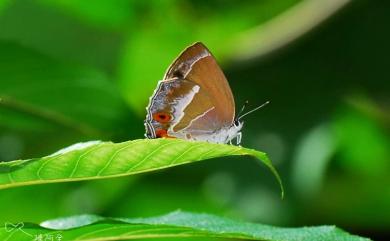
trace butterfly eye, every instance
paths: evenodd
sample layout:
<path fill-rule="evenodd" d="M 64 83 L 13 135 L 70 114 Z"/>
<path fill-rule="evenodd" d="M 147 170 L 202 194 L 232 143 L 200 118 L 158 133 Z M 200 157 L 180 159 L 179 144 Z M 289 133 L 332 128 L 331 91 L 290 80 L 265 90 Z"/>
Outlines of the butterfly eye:
<path fill-rule="evenodd" d="M 172 119 L 170 114 L 165 113 L 161 112 L 160 112 L 153 114 L 153 119 L 161 123 L 165 123 L 170 121 Z"/>

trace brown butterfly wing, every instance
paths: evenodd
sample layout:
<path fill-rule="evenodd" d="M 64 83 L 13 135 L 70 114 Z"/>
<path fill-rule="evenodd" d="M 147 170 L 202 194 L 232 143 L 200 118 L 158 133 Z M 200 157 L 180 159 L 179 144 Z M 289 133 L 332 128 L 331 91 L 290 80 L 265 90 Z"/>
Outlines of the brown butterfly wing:
<path fill-rule="evenodd" d="M 211 134 L 217 130 L 222 128 L 231 126 L 234 119 L 235 112 L 233 96 L 227 81 L 222 71 L 214 58 L 204 45 L 200 43 L 196 43 L 182 52 L 182 53 L 169 68 L 166 73 L 163 81 L 160 81 L 147 109 L 148 113 L 146 121 L 147 135 L 153 137 L 171 136 L 185 139 L 196 138 L 196 136 Z"/>
<path fill-rule="evenodd" d="M 189 105 L 195 98 L 199 91 L 200 87 L 196 84 L 188 80 L 177 78 L 160 81 L 153 96 L 151 97 L 149 105 L 147 108 L 147 115 L 145 123 L 147 135 L 153 138 L 158 137 L 167 137 L 169 129 L 172 133 L 174 128 L 178 123 L 184 123 L 180 121 L 186 116 L 192 113 L 185 113 L 185 107 Z M 168 135 L 173 136 L 175 135 Z"/>
<path fill-rule="evenodd" d="M 186 111 L 187 115 L 182 119 L 183 124 L 175 126 L 177 130 L 180 127 L 185 127 L 185 124 L 192 120 L 195 114 L 204 114 L 204 118 L 208 119 L 212 119 L 208 121 L 216 121 L 218 126 L 230 126 L 234 120 L 235 114 L 235 105 L 233 95 L 225 76 L 219 66 L 215 59 L 208 49 L 201 43 L 198 42 L 183 51 L 182 53 L 169 68 L 165 74 L 164 79 L 168 79 L 177 77 L 185 79 L 195 83 L 200 86 L 200 92 L 190 105 L 187 106 Z M 205 110 L 210 112 L 205 114 Z M 210 110 L 213 106 L 214 110 Z"/>

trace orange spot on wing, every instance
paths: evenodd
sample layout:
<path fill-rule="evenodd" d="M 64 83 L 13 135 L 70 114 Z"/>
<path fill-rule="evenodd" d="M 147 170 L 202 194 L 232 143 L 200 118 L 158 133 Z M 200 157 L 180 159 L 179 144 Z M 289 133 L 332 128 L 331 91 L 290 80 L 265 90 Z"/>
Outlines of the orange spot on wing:
<path fill-rule="evenodd" d="M 167 134 L 167 130 L 162 129 L 158 129 L 157 131 L 156 129 L 156 137 L 159 138 L 177 138 L 175 137 L 170 136 Z"/>
<path fill-rule="evenodd" d="M 167 130 L 159 129 L 157 130 L 156 131 L 156 137 L 159 138 L 169 136 L 167 134 Z"/>
<path fill-rule="evenodd" d="M 171 121 L 172 118 L 170 114 L 162 112 L 158 112 L 153 114 L 153 119 L 161 123 L 166 123 L 170 121 Z"/>

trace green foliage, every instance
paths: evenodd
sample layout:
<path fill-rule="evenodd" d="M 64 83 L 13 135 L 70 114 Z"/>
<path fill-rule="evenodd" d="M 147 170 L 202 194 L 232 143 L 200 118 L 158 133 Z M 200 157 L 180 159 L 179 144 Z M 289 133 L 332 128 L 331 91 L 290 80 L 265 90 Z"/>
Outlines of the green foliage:
<path fill-rule="evenodd" d="M 342 158 L 342 162 L 341 163 L 345 168 L 353 173 L 358 173 L 363 176 L 372 177 L 376 176 L 379 174 L 385 175 L 390 168 L 390 163 L 386 160 L 390 155 L 390 140 L 384 131 L 384 128 L 376 123 L 373 116 L 366 115 L 350 108 L 343 108 L 340 110 L 334 125 L 334 130 L 336 142 L 340 147 L 340 154 Z"/>
<path fill-rule="evenodd" d="M 0 161 L 22 160 L 0 164 L 0 185 L 9 185 L 8 174 L 15 175 L 17 188 L 6 188 L 0 192 L 0 223 L 28 221 L 35 223 L 58 217 L 89 213 L 110 217 L 147 217 L 177 209 L 211 213 L 255 222 L 268 223 L 278 226 L 298 226 L 314 224 L 333 224 L 379 240 L 389 234 L 390 218 L 390 151 L 389 72 L 387 54 L 390 50 L 389 13 L 390 1 L 380 5 L 368 0 L 313 1 L 309 0 L 180 0 L 158 1 L 108 0 L 87 1 L 67 0 L 0 0 Z M 73 143 L 97 139 L 121 142 L 142 137 L 142 122 L 148 98 L 166 69 L 179 52 L 194 41 L 204 41 L 220 62 L 235 95 L 237 108 L 247 99 L 253 106 L 270 99 L 270 106 L 249 116 L 245 121 L 243 145 L 267 152 L 283 175 L 288 193 L 284 201 L 279 198 L 278 190 L 268 183 L 273 181 L 265 171 L 256 168 L 256 164 L 239 157 L 221 157 L 211 162 L 202 162 L 195 166 L 185 165 L 160 172 L 112 179 L 102 179 L 131 173 L 121 173 L 118 166 L 105 169 L 114 171 L 98 178 L 92 171 L 100 172 L 94 164 L 102 165 L 110 154 L 125 144 L 100 143 L 108 153 L 90 153 L 104 156 L 103 160 L 87 155 L 80 157 L 84 162 L 69 180 L 82 150 L 75 150 L 56 157 L 31 158 L 45 155 Z M 26 185 L 31 179 L 33 183 L 62 182 L 49 185 Z M 41 164 L 43 181 L 35 176 Z M 129 165 L 134 156 L 126 156 L 122 161 Z M 97 180 L 85 182 L 68 182 L 87 178 Z M 25 228 L 42 229 L 35 225 L 25 223 Z M 156 167 L 167 168 L 169 164 L 155 163 Z M 111 226 L 113 221 L 103 219 L 104 225 Z M 94 228 L 97 223 L 80 229 Z M 315 27 L 305 38 L 300 37 Z M 337 11 L 345 5 L 347 11 Z M 294 44 L 287 44 L 299 38 Z"/>
<path fill-rule="evenodd" d="M 47 157 L 0 163 L 0 189 L 18 186 L 72 181 L 98 179 L 136 174 L 204 160 L 212 158 L 234 155 L 249 155 L 258 159 L 262 162 L 273 172 L 279 183 L 283 194 L 283 187 L 279 176 L 265 153 L 254 150 L 231 145 L 214 144 L 205 142 L 191 142 L 178 139 L 140 139 L 121 143 L 99 142 L 79 143 L 64 149 Z"/>
<path fill-rule="evenodd" d="M 2 79 L 0 83 L 0 116 L 0 126 L 21 131 L 31 131 L 39 133 L 55 128 L 76 131 L 85 134 L 96 134 L 101 131 L 114 131 L 116 126 L 127 111 L 125 105 L 116 93 L 116 88 L 103 73 L 90 68 L 57 62 L 43 55 L 15 44 L 0 41 L 0 75 Z"/>
<path fill-rule="evenodd" d="M 260 224 L 241 222 L 212 215 L 177 211 L 162 216 L 146 218 L 106 218 L 94 215 L 86 215 L 76 216 L 45 221 L 39 225 L 31 224 L 22 228 L 24 232 L 20 232 L 16 229 L 8 233 L 5 228 L 0 229 L 0 238 L 3 240 L 31 240 L 31 236 L 43 236 L 49 234 L 55 237 L 58 235 L 64 240 L 109 240 L 171 237 L 176 238 L 203 237 L 212 237 L 230 239 L 261 240 L 274 241 L 311 241 L 315 240 L 330 241 L 369 241 L 369 239 L 363 238 L 349 234 L 333 226 L 326 226 L 295 228 L 283 228 Z"/>
<path fill-rule="evenodd" d="M 134 4 L 132 1 L 122 0 L 105 0 L 95 1 L 92 5 L 89 1 L 66 0 L 40 0 L 42 4 L 46 4 L 51 5 L 57 7 L 61 11 L 70 14 L 74 15 L 82 21 L 100 28 L 117 29 L 130 19 L 133 14 Z"/>

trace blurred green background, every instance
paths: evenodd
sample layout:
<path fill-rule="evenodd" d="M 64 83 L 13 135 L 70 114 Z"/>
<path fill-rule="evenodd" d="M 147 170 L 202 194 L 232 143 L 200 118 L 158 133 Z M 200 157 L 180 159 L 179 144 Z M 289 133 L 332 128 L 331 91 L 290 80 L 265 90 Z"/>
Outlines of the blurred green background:
<path fill-rule="evenodd" d="M 271 104 L 246 118 L 243 133 L 243 145 L 267 152 L 282 175 L 286 188 L 286 197 L 281 201 L 278 187 L 270 173 L 249 158 L 224 158 L 139 176 L 97 181 L 45 185 L 0 190 L 0 223 L 22 221 L 38 222 L 59 216 L 87 213 L 128 217 L 157 215 L 178 209 L 200 212 L 208 212 L 250 221 L 287 226 L 334 224 L 351 232 L 380 240 L 390 240 L 390 71 L 388 58 L 390 54 L 390 2 L 363 0 L 263 0 L 259 1 L 217 0 L 171 0 L 167 1 L 103 0 L 97 1 L 57 0 L 0 0 L 0 160 L 7 161 L 16 159 L 44 156 L 72 143 L 95 139 L 121 141 L 143 137 L 143 120 L 148 99 L 170 63 L 187 46 L 196 41 L 203 41 L 218 59 L 229 81 L 239 108 L 247 99 L 253 107 L 270 99 Z"/>

